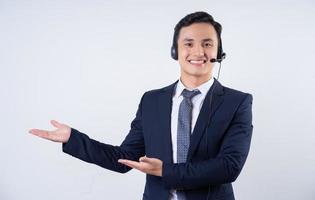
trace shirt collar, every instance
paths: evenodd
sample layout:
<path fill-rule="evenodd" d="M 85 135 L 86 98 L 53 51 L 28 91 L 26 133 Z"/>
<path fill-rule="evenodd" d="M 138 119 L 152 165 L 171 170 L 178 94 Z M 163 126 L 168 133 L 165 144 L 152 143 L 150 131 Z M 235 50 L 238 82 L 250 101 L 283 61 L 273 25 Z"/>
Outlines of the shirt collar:
<path fill-rule="evenodd" d="M 208 81 L 202 84 L 195 88 L 193 88 L 193 90 L 198 89 L 201 93 L 202 95 L 206 95 L 207 93 L 211 87 L 214 81 L 214 79 L 212 76 Z M 177 84 L 174 96 L 175 97 L 177 98 L 180 97 L 183 90 L 186 89 L 188 90 L 184 85 L 181 80 L 180 78 Z"/>

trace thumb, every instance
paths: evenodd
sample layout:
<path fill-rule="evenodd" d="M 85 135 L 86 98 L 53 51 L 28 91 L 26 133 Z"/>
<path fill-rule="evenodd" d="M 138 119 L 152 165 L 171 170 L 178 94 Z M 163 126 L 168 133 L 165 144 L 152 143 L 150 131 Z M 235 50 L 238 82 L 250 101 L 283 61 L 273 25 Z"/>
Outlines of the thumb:
<path fill-rule="evenodd" d="M 142 157 L 138 160 L 141 162 L 145 162 L 150 163 L 151 159 L 145 156 Z"/>
<path fill-rule="evenodd" d="M 57 128 L 61 128 L 62 126 L 62 124 L 61 124 L 55 120 L 52 120 L 50 121 L 53 126 Z"/>

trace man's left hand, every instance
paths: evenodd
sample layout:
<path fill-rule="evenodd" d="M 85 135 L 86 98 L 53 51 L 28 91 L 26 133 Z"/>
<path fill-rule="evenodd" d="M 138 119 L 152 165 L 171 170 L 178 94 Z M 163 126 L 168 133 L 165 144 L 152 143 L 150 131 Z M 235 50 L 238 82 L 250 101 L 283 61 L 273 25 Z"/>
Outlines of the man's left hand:
<path fill-rule="evenodd" d="M 156 158 L 149 158 L 145 156 L 139 159 L 139 162 L 134 161 L 130 160 L 123 159 L 119 159 L 118 162 L 128 166 L 132 168 L 137 169 L 145 173 L 152 175 L 158 176 L 162 176 L 162 168 L 163 162 L 160 160 Z"/>

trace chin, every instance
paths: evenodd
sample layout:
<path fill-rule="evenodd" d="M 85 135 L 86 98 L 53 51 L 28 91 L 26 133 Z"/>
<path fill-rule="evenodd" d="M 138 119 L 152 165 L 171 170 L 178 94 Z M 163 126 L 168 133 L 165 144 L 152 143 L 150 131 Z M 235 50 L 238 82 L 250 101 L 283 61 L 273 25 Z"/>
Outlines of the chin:
<path fill-rule="evenodd" d="M 209 72 L 204 70 L 198 69 L 194 70 L 190 70 L 189 69 L 188 74 L 195 76 L 206 76 L 211 73 Z"/>
<path fill-rule="evenodd" d="M 185 74 L 187 75 L 186 76 L 197 78 L 204 78 L 209 76 L 210 75 L 206 73 L 194 72 L 190 72 Z"/>
<path fill-rule="evenodd" d="M 200 78 L 203 77 L 210 77 L 211 75 L 211 70 L 209 70 L 208 66 L 202 68 L 198 68 L 200 69 L 191 66 L 187 66 L 184 68 L 182 68 L 181 73 L 184 74 L 185 74 L 185 76 Z"/>

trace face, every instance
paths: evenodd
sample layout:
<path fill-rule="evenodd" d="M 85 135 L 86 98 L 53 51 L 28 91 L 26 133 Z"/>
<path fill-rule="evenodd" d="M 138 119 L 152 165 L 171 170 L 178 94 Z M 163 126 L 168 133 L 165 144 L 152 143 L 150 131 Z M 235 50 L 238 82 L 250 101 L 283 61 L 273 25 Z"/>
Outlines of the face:
<path fill-rule="evenodd" d="M 212 75 L 212 71 L 214 64 L 210 62 L 210 59 L 217 57 L 218 41 L 217 35 L 215 30 L 213 26 L 209 24 L 205 23 L 195 23 L 189 26 L 181 28 L 178 39 L 178 59 L 181 69 L 181 78 L 186 80 L 193 79 L 201 81 L 206 81 L 210 79 Z"/>

